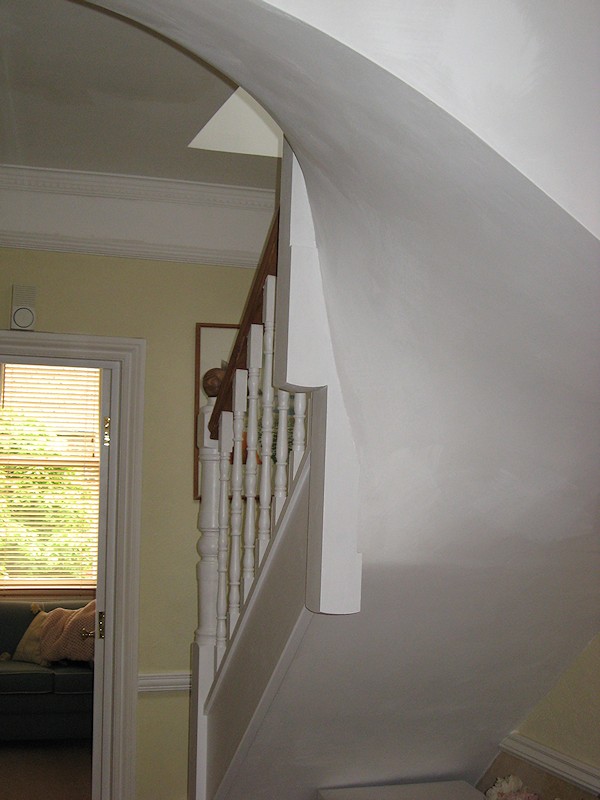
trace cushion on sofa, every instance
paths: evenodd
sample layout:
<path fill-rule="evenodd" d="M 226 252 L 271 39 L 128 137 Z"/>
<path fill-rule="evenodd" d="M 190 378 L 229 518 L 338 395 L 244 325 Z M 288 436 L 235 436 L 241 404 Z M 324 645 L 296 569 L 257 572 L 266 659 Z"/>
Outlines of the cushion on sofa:
<path fill-rule="evenodd" d="M 92 600 L 82 608 L 75 610 L 71 609 L 57 608 L 47 613 L 40 624 L 40 652 L 42 659 L 48 662 L 59 661 L 65 659 L 79 661 L 92 661 L 94 657 L 94 636 L 82 636 L 82 632 L 93 632 L 95 627 L 96 600 Z"/>
<path fill-rule="evenodd" d="M 43 611 L 39 611 L 33 618 L 22 637 L 13 655 L 13 661 L 37 663 L 44 666 L 48 666 L 49 662 L 42 657 L 40 647 L 40 637 L 43 623 L 47 614 Z"/>
<path fill-rule="evenodd" d="M 0 653 L 5 653 L 13 654 L 33 619 L 39 611 L 48 612 L 58 607 L 69 609 L 77 609 L 83 607 L 88 601 L 79 599 L 72 600 L 68 599 L 37 601 L 32 603 L 31 600 L 24 600 L 2 599 L 0 603 Z"/>
<path fill-rule="evenodd" d="M 31 601 L 17 600 L 3 600 L 0 603 L 0 650 L 13 654 L 28 627 L 34 618 L 34 614 Z"/>

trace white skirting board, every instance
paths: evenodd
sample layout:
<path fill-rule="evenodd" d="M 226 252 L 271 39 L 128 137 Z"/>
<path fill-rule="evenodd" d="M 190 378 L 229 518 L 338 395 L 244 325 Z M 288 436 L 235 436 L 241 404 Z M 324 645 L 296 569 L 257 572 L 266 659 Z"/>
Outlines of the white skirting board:
<path fill-rule="evenodd" d="M 499 744 L 501 750 L 524 760 L 578 787 L 595 794 L 600 794 L 600 769 L 574 759 L 536 742 L 514 731 Z"/>
<path fill-rule="evenodd" d="M 163 692 L 184 691 L 189 692 L 191 688 L 191 676 L 190 672 L 176 672 L 172 673 L 164 673 L 150 674 L 146 673 L 138 675 L 138 692 Z"/>

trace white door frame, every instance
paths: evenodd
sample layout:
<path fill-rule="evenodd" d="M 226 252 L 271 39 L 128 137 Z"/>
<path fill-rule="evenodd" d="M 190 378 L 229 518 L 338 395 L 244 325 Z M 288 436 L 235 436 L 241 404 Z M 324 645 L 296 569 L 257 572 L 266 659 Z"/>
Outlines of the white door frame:
<path fill-rule="evenodd" d="M 114 586 L 112 623 L 113 629 L 112 676 L 104 708 L 111 710 L 103 727 L 103 760 L 109 768 L 104 769 L 100 800 L 118 800 L 135 796 L 136 713 L 138 685 L 139 549 L 141 510 L 141 485 L 145 344 L 144 340 L 70 334 L 41 333 L 25 331 L 0 331 L 0 352 L 4 356 L 53 357 L 80 362 L 86 360 L 118 363 L 120 369 L 118 459 L 118 470 L 116 499 L 114 560 L 108 558 L 106 567 L 114 572 L 107 584 Z M 107 720 L 112 720 L 112 725 L 106 725 Z"/>

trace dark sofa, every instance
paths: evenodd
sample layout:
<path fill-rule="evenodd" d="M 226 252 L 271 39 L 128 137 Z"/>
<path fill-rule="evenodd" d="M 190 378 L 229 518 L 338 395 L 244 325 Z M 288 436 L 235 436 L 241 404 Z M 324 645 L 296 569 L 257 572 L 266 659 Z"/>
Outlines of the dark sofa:
<path fill-rule="evenodd" d="M 31 601 L 0 599 L 0 740 L 38 740 L 76 738 L 89 738 L 92 734 L 93 704 L 93 669 L 89 662 L 62 661 L 45 666 L 40 664 L 9 659 L 7 653 L 12 656 L 34 617 Z M 57 607 L 71 609 L 83 607 L 87 601 L 57 601 L 37 603 L 43 610 L 49 611 Z"/>

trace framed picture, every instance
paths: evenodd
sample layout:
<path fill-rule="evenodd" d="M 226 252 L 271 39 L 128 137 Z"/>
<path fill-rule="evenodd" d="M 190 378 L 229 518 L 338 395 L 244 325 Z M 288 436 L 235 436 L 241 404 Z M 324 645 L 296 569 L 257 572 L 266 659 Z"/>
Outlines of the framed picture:
<path fill-rule="evenodd" d="M 220 366 L 228 360 L 240 325 L 213 323 L 197 323 L 195 334 L 195 369 L 194 432 L 194 467 L 193 471 L 194 491 L 194 499 L 200 499 L 199 430 L 199 411 L 207 402 L 207 397 L 202 388 L 202 378 L 208 370 Z"/>

